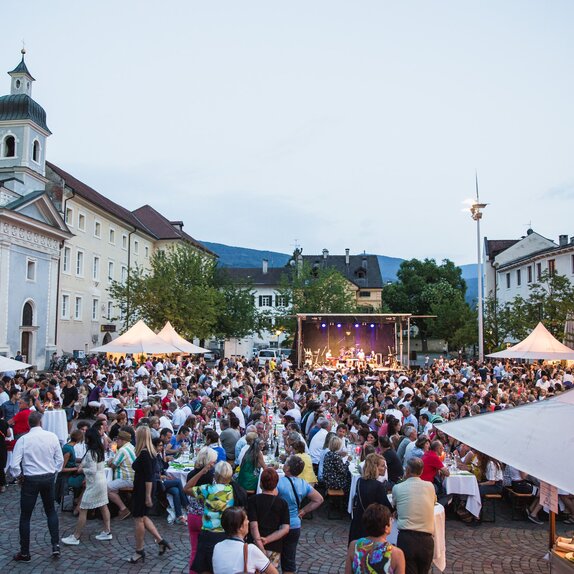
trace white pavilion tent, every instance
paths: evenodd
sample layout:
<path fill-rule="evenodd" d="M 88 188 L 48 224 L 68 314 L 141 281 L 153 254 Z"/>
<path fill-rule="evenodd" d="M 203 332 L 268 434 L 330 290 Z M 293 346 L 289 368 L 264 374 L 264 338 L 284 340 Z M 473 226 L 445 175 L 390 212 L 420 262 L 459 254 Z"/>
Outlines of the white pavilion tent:
<path fill-rule="evenodd" d="M 487 355 L 488 357 L 493 358 L 528 359 L 533 360 L 542 359 L 551 361 L 562 360 L 574 360 L 574 350 L 558 341 L 546 328 L 540 321 L 535 328 L 525 339 L 513 346 L 505 350 Z"/>
<path fill-rule="evenodd" d="M 196 345 L 186 340 L 177 333 L 169 321 L 168 321 L 163 328 L 158 334 L 159 337 L 170 344 L 179 349 L 179 351 L 188 354 L 201 354 L 209 352 L 209 350 Z"/>
<path fill-rule="evenodd" d="M 31 365 L 23 362 L 17 361 L 0 355 L 0 374 L 5 372 L 22 370 L 31 367 Z"/>
<path fill-rule="evenodd" d="M 180 353 L 180 350 L 154 333 L 141 319 L 124 334 L 107 344 L 90 350 L 91 353 L 111 353 L 132 354 L 136 355 L 141 354 L 165 354 Z"/>
<path fill-rule="evenodd" d="M 514 408 L 506 409 L 435 425 L 438 429 L 475 449 L 568 492 L 574 493 L 574 403 L 574 389 L 550 399 L 536 402 Z"/>

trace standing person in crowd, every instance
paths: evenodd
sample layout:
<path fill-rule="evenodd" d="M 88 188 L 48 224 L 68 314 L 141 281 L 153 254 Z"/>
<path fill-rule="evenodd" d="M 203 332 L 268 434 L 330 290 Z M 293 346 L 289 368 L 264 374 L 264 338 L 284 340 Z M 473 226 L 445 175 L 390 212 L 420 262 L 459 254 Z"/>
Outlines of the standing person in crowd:
<path fill-rule="evenodd" d="M 202 520 L 204 505 L 196 498 L 192 497 L 188 508 L 187 521 L 191 548 L 189 565 L 190 567 L 190 574 L 197 574 L 191 568 L 197 551 L 198 539 L 202 526 Z M 185 492 L 191 479 L 202 471 L 205 466 L 209 469 L 205 472 L 204 471 L 194 485 L 196 486 L 209 485 L 213 483 L 214 474 L 213 467 L 217 460 L 217 453 L 212 449 L 205 447 L 198 453 L 195 463 L 195 468 L 188 474 L 186 487 L 184 489 Z"/>
<path fill-rule="evenodd" d="M 231 507 L 224 511 L 222 517 L 222 526 L 228 538 L 216 544 L 213 554 L 213 574 L 227 574 L 239 572 L 257 572 L 269 574 L 278 574 L 277 570 L 259 547 L 253 544 L 246 544 L 244 540 L 249 530 L 248 519 L 244 509 L 240 507 Z"/>
<path fill-rule="evenodd" d="M 3 414 L 0 410 L 0 493 L 4 493 L 6 490 L 6 483 L 7 485 L 5 469 L 7 464 L 8 450 L 8 442 L 11 442 L 12 436 L 12 430 L 3 416 Z"/>
<path fill-rule="evenodd" d="M 297 545 L 299 540 L 302 518 L 320 506 L 323 502 L 322 496 L 306 482 L 299 477 L 304 467 L 304 463 L 298 456 L 292 455 L 285 461 L 284 470 L 285 476 L 280 478 L 277 487 L 278 495 L 287 502 L 289 508 L 290 524 L 290 531 L 283 539 L 283 547 L 281 557 L 281 569 L 283 574 L 293 574 L 297 571 L 296 558 Z M 305 497 L 310 501 L 303 509 L 301 503 Z"/>
<path fill-rule="evenodd" d="M 74 409 L 76 402 L 80 399 L 75 377 L 71 376 L 67 376 L 65 385 L 61 391 L 61 400 L 62 406 L 65 411 L 68 425 L 68 432 L 70 432 L 72 428 L 72 422 L 76 415 L 75 408 Z"/>
<path fill-rule="evenodd" d="M 64 545 L 79 545 L 82 532 L 86 522 L 88 510 L 99 508 L 103 517 L 104 530 L 94 538 L 97 540 L 104 541 L 112 540 L 113 536 L 111 532 L 110 515 L 108 504 L 107 487 L 105 473 L 105 453 L 99 432 L 92 426 L 86 433 L 85 437 L 86 447 L 86 453 L 78 469 L 85 476 L 86 486 L 79 505 L 79 517 L 74 532 L 69 536 L 61 539 Z"/>
<path fill-rule="evenodd" d="M 342 459 L 347 453 L 341 450 L 342 446 L 342 441 L 337 435 L 331 439 L 329 446 L 329 452 L 325 455 L 323 467 L 323 479 L 327 489 L 341 489 L 347 494 L 349 493 L 351 484 L 351 476 L 348 466 L 350 461 Z"/>
<path fill-rule="evenodd" d="M 146 554 L 144 548 L 146 530 L 153 536 L 159 548 L 159 555 L 163 555 L 167 550 L 171 549 L 171 545 L 161 536 L 148 514 L 149 509 L 153 507 L 153 493 L 155 470 L 155 458 L 157 454 L 153 446 L 149 426 L 140 426 L 136 431 L 136 458 L 132 465 L 134 472 L 132 507 L 132 512 L 135 522 L 135 540 L 136 544 L 135 555 L 129 559 L 129 563 L 136 563 L 141 559 L 144 563 Z"/>
<path fill-rule="evenodd" d="M 290 527 L 289 509 L 286 501 L 276 494 L 276 489 L 279 479 L 277 472 L 274 468 L 268 467 L 262 471 L 260 481 L 262 492 L 250 498 L 248 502 L 248 513 L 251 535 L 256 544 L 267 556 L 275 567 L 279 567 L 284 537 L 288 534 Z"/>
<path fill-rule="evenodd" d="M 30 398 L 22 396 L 18 401 L 19 407 L 19 411 L 8 422 L 13 428 L 14 435 L 16 440 L 25 434 L 29 432 L 30 428 L 29 420 L 29 416 L 32 412 L 30 408 Z"/>
<path fill-rule="evenodd" d="M 352 519 L 349 534 L 349 542 L 360 539 L 366 535 L 363 526 L 363 514 L 370 504 L 376 503 L 385 505 L 392 513 L 393 509 L 387 497 L 387 485 L 378 479 L 386 473 L 386 466 L 385 459 L 380 455 L 373 453 L 367 456 L 365 462 L 362 476 L 357 483 L 355 496 L 353 502 Z"/>
<path fill-rule="evenodd" d="M 235 447 L 241 436 L 239 431 L 231 426 L 231 417 L 236 418 L 234 414 L 230 412 L 230 417 L 221 419 L 220 424 L 221 431 L 220 436 L 220 442 L 225 451 L 227 462 L 232 464 L 235 459 Z"/>
<path fill-rule="evenodd" d="M 405 557 L 403 551 L 387 542 L 387 537 L 391 530 L 391 512 L 385 505 L 373 503 L 366 508 L 362 517 L 362 529 L 365 535 L 353 540 L 349 544 L 345 566 L 345 574 L 363 574 L 380 573 L 405 574 Z"/>
<path fill-rule="evenodd" d="M 394 486 L 392 491 L 394 504 L 398 515 L 397 524 L 399 532 L 397 545 L 404 553 L 406 560 L 406 574 L 428 574 L 432 564 L 434 549 L 434 506 L 436 499 L 435 491 L 431 482 L 420 480 L 424 465 L 420 458 L 414 457 L 409 460 L 407 464 L 404 481 Z"/>
<path fill-rule="evenodd" d="M 119 509 L 118 517 L 122 520 L 128 517 L 131 513 L 119 495 L 119 490 L 123 488 L 132 488 L 134 483 L 134 473 L 133 464 L 136 458 L 136 453 L 134 447 L 131 443 L 131 434 L 125 430 L 118 431 L 116 442 L 117 442 L 118 449 L 114 458 L 107 463 L 114 471 L 114 479 L 108 485 L 108 497 Z"/>
<path fill-rule="evenodd" d="M 59 558 L 60 554 L 59 539 L 59 522 L 54 503 L 55 481 L 57 472 L 63 467 L 63 457 L 59 441 L 55 434 L 41 429 L 42 414 L 38 412 L 31 412 L 28 421 L 31 430 L 16 442 L 10 467 L 10 474 L 15 478 L 22 476 L 20 506 L 21 511 L 19 528 L 20 540 L 20 551 L 14 557 L 14 561 L 27 562 L 31 561 L 30 550 L 30 520 L 39 494 L 41 496 L 50 534 L 53 558 Z"/>
<path fill-rule="evenodd" d="M 202 521 L 202 528 L 199 535 L 197 551 L 191 568 L 199 574 L 209 573 L 213 572 L 212 561 L 213 549 L 217 543 L 223 540 L 226 536 L 221 523 L 221 518 L 224 510 L 234 505 L 234 495 L 231 483 L 233 472 L 231 465 L 223 460 L 213 466 L 212 462 L 206 465 L 188 481 L 184 490 L 189 495 L 195 498 L 204 505 Z M 214 467 L 214 476 L 213 484 L 207 484 L 196 486 L 204 475 L 210 472 Z"/>
<path fill-rule="evenodd" d="M 240 469 L 237 479 L 237 483 L 249 493 L 255 493 L 258 483 L 260 470 L 266 467 L 262 451 L 262 443 L 259 438 L 255 438 L 244 455 L 241 462 Z"/>

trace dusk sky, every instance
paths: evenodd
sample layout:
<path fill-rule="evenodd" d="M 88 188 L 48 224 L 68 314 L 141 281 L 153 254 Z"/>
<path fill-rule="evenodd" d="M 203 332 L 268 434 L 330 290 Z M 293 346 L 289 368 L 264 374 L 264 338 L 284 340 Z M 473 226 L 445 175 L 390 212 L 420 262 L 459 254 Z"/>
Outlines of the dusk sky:
<path fill-rule="evenodd" d="M 198 239 L 290 253 L 296 238 L 306 253 L 362 251 L 400 257 L 449 258 L 460 264 L 476 261 L 476 230 L 462 202 L 474 194 L 475 168 L 478 172 L 481 199 L 487 203 L 482 232 L 490 238 L 517 238 L 525 234 L 529 223 L 541 234 L 556 240 L 559 234 L 573 235 L 572 210 L 574 195 L 574 33 L 574 3 L 570 1 L 389 1 L 291 0 L 287 2 L 232 0 L 151 2 L 143 0 L 85 2 L 30 0 L 3 4 L 0 46 L 0 94 L 10 93 L 8 72 L 18 64 L 24 39 L 28 69 L 36 79 L 32 96 L 45 108 L 52 135 L 48 141 L 48 159 L 107 196 L 132 210 L 147 202 L 171 219 L 183 219 L 186 231 Z"/>

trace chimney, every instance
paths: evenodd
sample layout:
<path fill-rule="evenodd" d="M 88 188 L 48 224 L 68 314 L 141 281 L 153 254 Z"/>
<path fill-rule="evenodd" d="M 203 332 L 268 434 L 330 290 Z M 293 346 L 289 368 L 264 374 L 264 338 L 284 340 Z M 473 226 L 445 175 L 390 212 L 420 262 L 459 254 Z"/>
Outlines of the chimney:
<path fill-rule="evenodd" d="M 326 260 L 329 254 L 329 251 L 327 249 L 323 249 L 322 252 L 323 259 Z"/>
<path fill-rule="evenodd" d="M 183 227 L 184 225 L 183 221 L 170 221 L 170 224 L 179 231 L 183 231 Z"/>
<path fill-rule="evenodd" d="M 350 263 L 350 250 L 351 249 L 347 248 L 345 250 L 345 263 L 348 267 Z"/>
<path fill-rule="evenodd" d="M 266 275 L 268 272 L 268 259 L 263 259 L 262 262 L 262 271 L 263 275 Z"/>
<path fill-rule="evenodd" d="M 563 235 L 559 235 L 559 246 L 566 246 L 568 243 L 568 235 L 561 234 Z"/>

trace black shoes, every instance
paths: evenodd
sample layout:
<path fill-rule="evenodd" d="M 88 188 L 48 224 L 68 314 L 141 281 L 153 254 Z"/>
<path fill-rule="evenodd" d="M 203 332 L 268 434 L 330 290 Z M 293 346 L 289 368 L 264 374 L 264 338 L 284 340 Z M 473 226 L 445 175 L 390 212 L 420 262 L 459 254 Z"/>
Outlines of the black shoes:
<path fill-rule="evenodd" d="M 57 544 L 53 544 L 52 547 L 52 558 L 56 559 L 60 558 L 61 553 L 60 550 L 60 546 Z"/>
<path fill-rule="evenodd" d="M 13 560 L 19 562 L 30 562 L 31 558 L 30 554 L 22 554 L 20 552 L 13 556 Z"/>
<path fill-rule="evenodd" d="M 166 551 L 167 550 L 171 550 L 171 547 L 170 543 L 163 539 L 158 542 L 159 550 L 159 555 L 163 555 Z"/>

